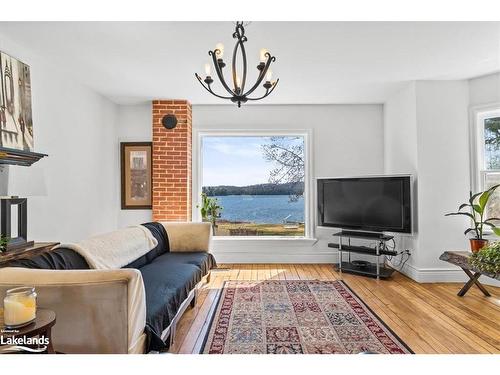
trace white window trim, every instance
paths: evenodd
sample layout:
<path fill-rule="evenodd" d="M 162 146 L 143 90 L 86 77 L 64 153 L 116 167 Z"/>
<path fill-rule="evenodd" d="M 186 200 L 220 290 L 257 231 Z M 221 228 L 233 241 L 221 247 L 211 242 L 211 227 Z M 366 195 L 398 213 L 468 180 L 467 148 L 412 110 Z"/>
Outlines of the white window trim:
<path fill-rule="evenodd" d="M 483 123 L 485 118 L 496 116 L 500 116 L 500 102 L 497 102 L 470 108 L 470 126 L 469 130 L 470 142 L 470 171 L 472 192 L 477 192 L 483 190 L 484 186 L 484 146 L 483 142 L 484 136 L 484 128 Z M 495 172 L 498 170 L 491 170 L 487 172 Z"/>
<path fill-rule="evenodd" d="M 305 173 L 304 181 L 305 227 L 305 235 L 296 237 L 280 236 L 220 236 L 214 237 L 214 240 L 239 240 L 274 241 L 278 240 L 295 241 L 301 241 L 314 239 L 315 233 L 315 190 L 313 187 L 313 175 L 312 142 L 313 134 L 312 129 L 285 130 L 281 129 L 269 130 L 250 130 L 246 129 L 238 130 L 217 129 L 211 130 L 198 130 L 193 130 L 192 165 L 193 170 L 192 193 L 192 215 L 193 221 L 201 222 L 201 215 L 197 207 L 201 202 L 201 188 L 203 168 L 202 147 L 202 138 L 205 136 L 243 136 L 251 137 L 266 136 L 292 136 L 294 135 L 304 137 Z"/>

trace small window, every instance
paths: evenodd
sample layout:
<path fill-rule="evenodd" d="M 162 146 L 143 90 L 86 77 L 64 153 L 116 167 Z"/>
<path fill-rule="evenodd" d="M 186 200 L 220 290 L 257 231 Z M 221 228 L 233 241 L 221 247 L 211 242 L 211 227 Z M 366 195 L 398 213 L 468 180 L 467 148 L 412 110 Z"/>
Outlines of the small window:
<path fill-rule="evenodd" d="M 475 131 L 475 136 L 476 140 L 474 149 L 475 167 L 473 173 L 475 176 L 474 186 L 476 191 L 482 191 L 500 183 L 500 108 L 476 112 Z M 500 191 L 497 191 L 490 201 L 488 208 L 488 216 L 493 217 L 500 217 Z"/>
<path fill-rule="evenodd" d="M 306 136 L 299 134 L 282 135 L 276 134 L 262 136 L 257 134 L 233 135 L 206 134 L 201 136 L 200 184 L 199 188 L 205 198 L 215 201 L 220 208 L 216 223 L 215 236 L 261 236 L 306 237 L 307 207 L 306 197 L 307 191 L 305 186 L 306 166 L 305 160 Z M 197 208 L 203 208 L 203 198 Z M 208 220 L 212 219 L 206 215 L 201 219 Z"/>
<path fill-rule="evenodd" d="M 483 137 L 484 147 L 484 160 L 485 170 L 500 170 L 500 116 L 498 117 L 488 117 L 483 119 L 483 125 L 484 133 Z"/>

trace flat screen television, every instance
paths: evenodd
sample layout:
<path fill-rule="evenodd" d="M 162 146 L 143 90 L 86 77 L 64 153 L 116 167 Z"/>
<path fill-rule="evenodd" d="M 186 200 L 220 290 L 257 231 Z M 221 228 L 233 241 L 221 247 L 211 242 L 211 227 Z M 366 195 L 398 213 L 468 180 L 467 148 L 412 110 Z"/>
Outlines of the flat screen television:
<path fill-rule="evenodd" d="M 374 232 L 391 232 L 412 233 L 412 209 L 411 186 L 411 176 L 385 176 L 383 177 L 346 178 L 338 178 L 318 179 L 317 184 L 318 210 L 318 225 L 323 226 Z"/>

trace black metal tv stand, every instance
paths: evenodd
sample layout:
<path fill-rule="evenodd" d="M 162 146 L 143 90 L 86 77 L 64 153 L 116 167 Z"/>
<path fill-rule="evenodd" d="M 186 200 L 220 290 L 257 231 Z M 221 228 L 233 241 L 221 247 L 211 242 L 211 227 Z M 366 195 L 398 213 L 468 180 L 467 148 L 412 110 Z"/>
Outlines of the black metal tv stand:
<path fill-rule="evenodd" d="M 338 271 L 374 277 L 378 278 L 387 278 L 391 276 L 394 271 L 393 269 L 385 266 L 385 256 L 389 255 L 393 256 L 398 254 L 396 251 L 387 247 L 386 242 L 391 240 L 395 237 L 381 233 L 352 231 L 345 231 L 343 230 L 332 235 L 339 238 L 337 243 L 329 243 L 327 247 L 339 249 L 339 256 Z M 376 261 L 367 265 L 356 265 L 351 262 L 351 253 L 355 253 L 376 256 Z M 351 245 L 351 239 L 358 239 L 375 241 L 378 243 L 374 246 L 367 246 Z M 348 262 L 343 261 L 343 253 L 348 252 Z M 381 264 L 380 257 L 384 258 Z M 343 241 L 345 238 L 346 242 Z"/>

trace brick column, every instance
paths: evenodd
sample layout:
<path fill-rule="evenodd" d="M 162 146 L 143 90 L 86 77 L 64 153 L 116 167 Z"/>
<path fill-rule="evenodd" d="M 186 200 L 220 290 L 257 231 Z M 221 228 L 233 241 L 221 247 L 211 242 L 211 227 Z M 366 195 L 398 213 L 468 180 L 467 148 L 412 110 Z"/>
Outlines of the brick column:
<path fill-rule="evenodd" d="M 191 106 L 187 100 L 154 100 L 152 104 L 153 136 L 153 221 L 191 221 L 191 196 L 192 174 L 191 168 L 192 156 L 192 129 Z M 178 118 L 177 126 L 173 129 L 165 129 L 162 124 L 162 118 L 167 114 L 173 114 Z"/>

